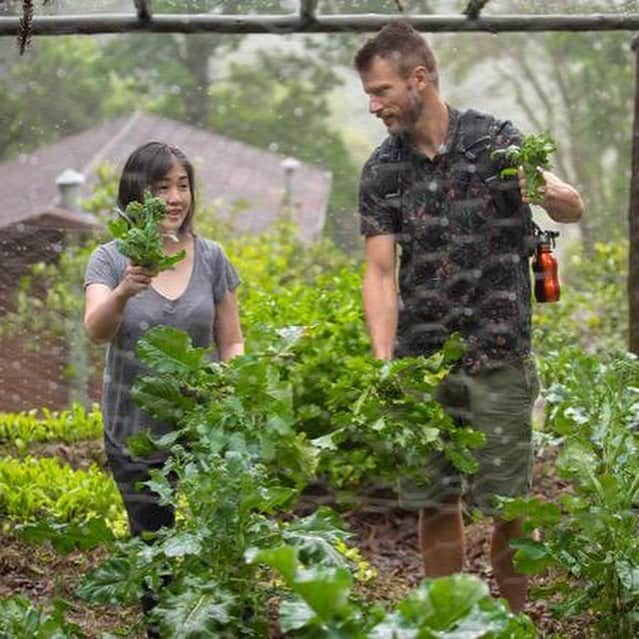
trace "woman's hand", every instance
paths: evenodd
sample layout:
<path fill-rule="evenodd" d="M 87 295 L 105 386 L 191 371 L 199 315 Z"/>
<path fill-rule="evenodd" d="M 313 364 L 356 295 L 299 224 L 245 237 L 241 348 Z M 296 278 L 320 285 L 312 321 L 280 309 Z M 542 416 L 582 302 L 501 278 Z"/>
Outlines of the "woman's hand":
<path fill-rule="evenodd" d="M 135 266 L 129 263 L 124 271 L 122 279 L 117 287 L 117 291 L 124 299 L 128 299 L 146 290 L 150 285 L 152 280 L 157 274 L 157 272 L 141 266 Z"/>

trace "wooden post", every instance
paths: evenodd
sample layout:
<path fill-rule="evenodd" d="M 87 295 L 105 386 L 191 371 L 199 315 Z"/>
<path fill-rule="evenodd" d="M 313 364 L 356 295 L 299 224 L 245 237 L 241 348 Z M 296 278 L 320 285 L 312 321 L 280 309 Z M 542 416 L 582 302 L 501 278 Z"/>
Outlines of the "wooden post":
<path fill-rule="evenodd" d="M 629 225 L 629 257 L 628 280 L 629 324 L 629 350 L 639 356 L 639 34 L 632 40 L 632 48 L 635 53 L 635 92 L 631 171 L 630 198 L 628 215 Z"/>

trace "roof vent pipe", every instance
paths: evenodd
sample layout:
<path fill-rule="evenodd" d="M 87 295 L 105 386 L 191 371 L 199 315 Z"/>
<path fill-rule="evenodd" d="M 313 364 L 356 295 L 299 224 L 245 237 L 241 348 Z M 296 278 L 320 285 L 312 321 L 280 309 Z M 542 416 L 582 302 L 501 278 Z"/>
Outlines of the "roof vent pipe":
<path fill-rule="evenodd" d="M 71 169 L 66 169 L 57 177 L 55 182 L 58 188 L 58 200 L 57 205 L 63 209 L 74 212 L 79 212 L 80 190 L 85 181 L 84 175 Z"/>
<path fill-rule="evenodd" d="M 281 162 L 281 166 L 284 171 L 284 198 L 286 203 L 290 205 L 291 204 L 294 190 L 294 184 L 293 182 L 295 173 L 299 168 L 301 164 L 296 158 L 288 157 Z"/>

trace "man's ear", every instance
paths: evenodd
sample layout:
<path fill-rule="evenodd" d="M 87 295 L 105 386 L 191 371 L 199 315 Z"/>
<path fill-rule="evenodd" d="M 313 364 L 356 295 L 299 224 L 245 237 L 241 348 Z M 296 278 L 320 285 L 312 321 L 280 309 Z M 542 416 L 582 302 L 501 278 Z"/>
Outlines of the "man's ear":
<path fill-rule="evenodd" d="M 432 80 L 430 74 L 426 68 L 426 67 L 422 65 L 417 65 L 411 73 L 412 78 L 416 85 L 419 90 L 423 90 L 428 86 L 432 84 Z"/>

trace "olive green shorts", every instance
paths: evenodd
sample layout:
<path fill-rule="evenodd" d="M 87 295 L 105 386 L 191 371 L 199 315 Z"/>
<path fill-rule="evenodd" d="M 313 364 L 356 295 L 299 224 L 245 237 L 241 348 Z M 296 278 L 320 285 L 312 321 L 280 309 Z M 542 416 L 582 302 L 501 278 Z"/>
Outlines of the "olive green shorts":
<path fill-rule="evenodd" d="M 486 440 L 484 446 L 473 451 L 480 465 L 476 473 L 464 477 L 439 453 L 433 455 L 427 464 L 425 474 L 426 483 L 418 485 L 415 481 L 400 479 L 398 487 L 400 507 L 410 510 L 419 510 L 436 506 L 446 498 L 467 493 L 470 505 L 489 515 L 494 514 L 494 497 L 498 495 L 510 497 L 523 496 L 529 491 L 532 479 L 532 408 L 540 389 L 534 362 L 530 358 L 523 361 L 471 375 L 463 372 L 451 373 L 443 380 L 437 390 L 436 398 L 453 418 L 470 425 L 484 433 Z"/>

